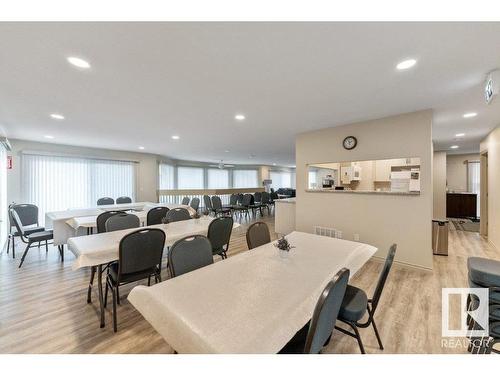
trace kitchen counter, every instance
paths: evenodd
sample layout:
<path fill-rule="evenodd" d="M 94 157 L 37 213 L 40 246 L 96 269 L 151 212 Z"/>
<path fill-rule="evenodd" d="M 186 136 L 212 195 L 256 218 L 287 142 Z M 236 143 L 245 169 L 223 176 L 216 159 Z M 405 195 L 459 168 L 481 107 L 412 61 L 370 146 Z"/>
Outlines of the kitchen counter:
<path fill-rule="evenodd" d="M 338 194 L 336 193 L 345 194 L 363 194 L 386 195 L 395 195 L 412 196 L 416 196 L 420 195 L 420 192 L 407 192 L 385 191 L 363 190 L 343 190 L 323 189 L 306 189 L 306 192 L 317 193 L 333 193 Z"/>

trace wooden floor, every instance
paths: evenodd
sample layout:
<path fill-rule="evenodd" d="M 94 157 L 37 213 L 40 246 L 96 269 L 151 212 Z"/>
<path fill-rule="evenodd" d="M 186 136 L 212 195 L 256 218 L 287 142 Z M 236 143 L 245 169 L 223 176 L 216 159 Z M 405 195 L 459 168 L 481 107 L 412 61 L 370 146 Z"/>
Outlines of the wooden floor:
<path fill-rule="evenodd" d="M 124 287 L 122 293 L 122 304 L 118 308 L 118 333 L 113 333 L 109 308 L 106 315 L 107 325 L 103 330 L 99 328 L 97 303 L 86 304 L 86 291 L 90 270 L 71 270 L 73 256 L 66 250 L 66 260 L 62 265 L 56 248 L 50 248 L 47 255 L 44 249 L 35 249 L 30 252 L 22 268 L 18 270 L 19 256 L 15 260 L 4 251 L 0 257 L 0 353 L 172 353 L 171 348 L 127 301 L 127 293 L 134 286 Z M 465 352 L 464 348 L 450 349 L 441 347 L 441 287 L 467 287 L 466 259 L 470 256 L 480 256 L 500 259 L 500 253 L 476 233 L 450 230 L 449 257 L 434 256 L 434 272 L 395 265 L 392 270 L 375 317 L 385 346 L 385 351 L 379 350 L 371 328 L 362 329 L 361 333 L 367 353 L 455 353 Z M 355 285 L 361 287 L 371 295 L 382 265 L 379 261 L 372 260 L 364 266 L 351 282 Z M 355 339 L 335 332 L 329 346 L 324 349 L 324 353 L 359 353 Z M 233 256 L 242 251 L 247 251 L 245 233 L 249 223 L 242 223 L 241 227 L 233 231 L 229 256 Z M 274 232 L 274 218 L 264 218 Z M 20 255 L 22 244 L 17 244 Z"/>

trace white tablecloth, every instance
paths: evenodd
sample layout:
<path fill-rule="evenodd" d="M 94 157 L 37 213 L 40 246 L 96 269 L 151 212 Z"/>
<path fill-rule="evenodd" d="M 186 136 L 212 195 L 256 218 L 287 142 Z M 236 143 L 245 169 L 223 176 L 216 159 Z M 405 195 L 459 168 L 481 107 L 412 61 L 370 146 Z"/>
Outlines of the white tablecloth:
<path fill-rule="evenodd" d="M 277 249 L 271 243 L 150 287 L 136 286 L 127 298 L 174 349 L 181 353 L 277 353 L 311 317 L 316 303 L 324 287 L 343 266 L 349 269 L 352 277 L 378 249 L 370 245 L 293 231 L 287 238 L 294 247 L 286 258 L 281 258 Z"/>
<path fill-rule="evenodd" d="M 186 208 L 190 213 L 192 217 L 196 211 L 190 207 L 185 205 L 166 203 L 137 202 L 133 203 L 104 205 L 83 209 L 73 209 L 62 211 L 48 212 L 45 216 L 45 227 L 53 229 L 54 235 L 54 245 L 61 245 L 67 244 L 68 239 L 72 237 L 86 235 L 86 225 L 80 225 L 72 219 L 88 217 L 84 221 L 92 221 L 89 217 L 95 217 L 105 211 L 114 210 L 142 210 L 147 212 L 149 209 L 160 206 L 164 206 L 171 209 L 179 207 Z"/>
<path fill-rule="evenodd" d="M 120 240 L 127 234 L 138 229 L 130 229 L 91 235 L 70 238 L 68 241 L 68 249 L 75 255 L 76 259 L 73 263 L 72 268 L 76 269 L 89 266 L 96 266 L 100 264 L 105 264 L 118 259 L 119 247 Z M 161 228 L 166 234 L 166 242 L 165 246 L 170 246 L 179 239 L 186 236 L 196 234 L 207 234 L 208 227 L 213 218 L 207 217 L 175 222 L 168 224 L 163 224 L 148 226 L 142 228 Z M 235 223 L 233 229 L 241 225 Z"/>

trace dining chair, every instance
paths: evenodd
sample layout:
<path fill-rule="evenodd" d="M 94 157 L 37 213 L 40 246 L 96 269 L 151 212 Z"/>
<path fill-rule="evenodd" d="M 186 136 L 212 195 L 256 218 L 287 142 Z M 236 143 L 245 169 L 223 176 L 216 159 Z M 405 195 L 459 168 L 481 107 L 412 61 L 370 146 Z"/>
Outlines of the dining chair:
<path fill-rule="evenodd" d="M 105 223 L 106 232 L 110 232 L 120 230 L 140 227 L 140 219 L 136 215 L 132 214 L 128 214 L 123 212 L 113 215 L 106 220 Z"/>
<path fill-rule="evenodd" d="M 40 243 L 45 242 L 46 253 L 48 250 L 48 240 L 53 240 L 53 230 L 47 230 L 39 231 L 28 234 L 25 230 L 22 222 L 16 210 L 12 208 L 10 212 L 17 231 L 20 235 L 19 236 L 26 245 L 26 247 L 24 251 L 18 268 L 22 268 L 21 267 L 29 250 L 35 243 L 39 245 Z"/>
<path fill-rule="evenodd" d="M 107 197 L 102 197 L 104 198 L 99 198 L 97 201 L 97 205 L 111 205 L 115 203 L 113 198 Z"/>
<path fill-rule="evenodd" d="M 266 223 L 262 222 L 256 222 L 249 226 L 247 231 L 246 236 L 247 243 L 249 250 L 263 245 L 271 242 L 270 232 L 268 227 Z"/>
<path fill-rule="evenodd" d="M 119 246 L 119 254 L 118 261 L 110 264 L 108 269 L 104 299 L 104 306 L 107 307 L 107 301 L 108 289 L 111 289 L 113 304 L 113 326 L 114 332 L 117 332 L 117 316 L 116 305 L 120 303 L 119 286 L 148 278 L 148 286 L 150 286 L 151 276 L 154 276 L 156 283 L 161 282 L 161 265 L 163 252 L 165 241 L 165 234 L 161 229 L 155 228 L 144 228 L 125 235 L 121 240 Z"/>
<path fill-rule="evenodd" d="M 270 214 L 270 210 L 271 204 L 270 194 L 267 192 L 262 192 L 261 199 L 261 207 L 267 209 L 268 213 L 269 214 Z"/>
<path fill-rule="evenodd" d="M 191 219 L 191 217 L 189 213 L 189 211 L 184 208 L 176 208 L 169 210 L 166 215 L 166 221 L 169 222 L 173 222 L 187 220 Z"/>
<path fill-rule="evenodd" d="M 165 218 L 170 208 L 166 207 L 155 207 L 151 209 L 150 209 L 147 214 L 147 224 L 148 226 L 152 225 L 161 224 L 164 222 L 162 220 Z"/>
<path fill-rule="evenodd" d="M 336 326 L 334 328 L 345 334 L 357 339 L 361 353 L 365 355 L 365 351 L 358 328 L 365 328 L 372 325 L 380 348 L 382 351 L 384 348 L 374 319 L 374 315 L 384 288 L 386 281 L 393 263 L 397 247 L 394 243 L 390 248 L 387 257 L 380 275 L 372 298 L 368 299 L 366 294 L 363 290 L 348 284 L 339 314 L 338 319 L 351 327 L 353 332 L 347 331 L 346 329 Z M 360 322 L 367 311 L 368 315 L 367 321 L 363 323 Z"/>
<path fill-rule="evenodd" d="M 123 196 L 116 199 L 116 204 L 121 204 L 132 203 L 132 199 L 131 198 L 126 196 Z"/>
<path fill-rule="evenodd" d="M 190 199 L 189 197 L 185 196 L 182 200 L 181 204 L 184 205 L 189 205 Z"/>
<path fill-rule="evenodd" d="M 33 233 L 45 231 L 45 227 L 39 225 L 38 215 L 39 211 L 37 206 L 32 204 L 10 204 L 8 213 L 9 223 L 9 229 L 7 249 L 7 255 L 10 247 L 11 240 L 12 242 L 12 255 L 15 259 L 15 238 L 21 236 L 21 234 L 16 228 L 16 226 L 12 217 L 11 209 L 15 210 L 24 229 L 25 234 L 29 235 Z"/>
<path fill-rule="evenodd" d="M 177 241 L 172 245 L 168 253 L 168 266 L 170 271 L 171 277 L 176 277 L 203 267 L 208 265 L 213 264 L 212 246 L 208 238 L 202 235 L 194 235 L 192 236 L 188 236 Z"/>
<path fill-rule="evenodd" d="M 349 270 L 343 267 L 325 287 L 316 304 L 311 320 L 300 330 L 296 334 L 280 351 L 279 354 L 319 354 L 321 351 L 330 341 L 346 289 L 349 277 Z"/>
<path fill-rule="evenodd" d="M 248 217 L 249 213 L 249 211 L 250 207 L 253 203 L 253 195 L 249 194 L 245 194 L 241 196 L 241 203 L 233 209 L 240 214 L 240 219 L 244 212 L 246 217 Z"/>
<path fill-rule="evenodd" d="M 208 195 L 204 195 L 203 198 L 205 209 L 205 213 L 206 211 L 209 216 L 212 212 L 214 212 L 212 205 L 212 203 L 210 198 Z"/>
<path fill-rule="evenodd" d="M 262 196 L 260 192 L 257 192 L 253 195 L 251 195 L 251 202 L 249 206 L 252 210 L 252 213 L 255 217 L 256 211 L 257 210 L 259 210 L 260 214 L 263 215 L 262 206 L 261 200 Z"/>
<path fill-rule="evenodd" d="M 229 216 L 225 216 L 223 217 L 217 218 L 211 221 L 208 228 L 208 232 L 207 236 L 210 242 L 212 247 L 212 251 L 213 255 L 220 255 L 222 259 L 226 259 L 233 226 L 233 218 Z"/>
<path fill-rule="evenodd" d="M 98 215 L 96 219 L 96 225 L 97 233 L 102 233 L 106 232 L 106 229 L 105 224 L 107 220 L 108 219 L 112 216 L 122 213 L 124 213 L 124 211 L 118 210 L 113 210 L 111 211 L 106 211 Z"/>
<path fill-rule="evenodd" d="M 257 203 L 261 203 L 262 195 L 262 193 L 260 192 L 255 192 L 254 195 L 254 202 Z"/>
<path fill-rule="evenodd" d="M 199 208 L 200 203 L 200 199 L 197 197 L 196 197 L 192 199 L 190 203 L 190 207 L 194 209 L 197 213 Z"/>
<path fill-rule="evenodd" d="M 219 196 L 215 195 L 213 196 L 212 197 L 212 207 L 214 211 L 216 216 L 220 214 L 221 215 L 226 215 L 230 213 L 231 211 L 231 209 L 226 207 L 225 209 L 222 205 L 222 202 Z"/>

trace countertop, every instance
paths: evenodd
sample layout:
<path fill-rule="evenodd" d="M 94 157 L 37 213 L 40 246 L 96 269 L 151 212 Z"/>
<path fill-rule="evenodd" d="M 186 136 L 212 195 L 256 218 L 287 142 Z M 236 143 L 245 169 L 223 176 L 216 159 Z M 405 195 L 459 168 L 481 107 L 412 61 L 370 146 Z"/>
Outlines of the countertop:
<path fill-rule="evenodd" d="M 447 194 L 454 194 L 469 195 L 477 195 L 477 193 L 469 192 L 447 192 Z"/>
<path fill-rule="evenodd" d="M 276 203 L 288 203 L 295 204 L 296 202 L 296 198 L 287 198 L 283 199 L 279 199 L 273 201 Z"/>
<path fill-rule="evenodd" d="M 362 194 L 385 195 L 393 195 L 416 196 L 420 195 L 420 192 L 404 192 L 384 191 L 362 190 L 344 190 L 322 189 L 306 189 L 306 192 L 317 193 L 330 193 L 339 194 L 337 193 L 344 194 Z"/>

